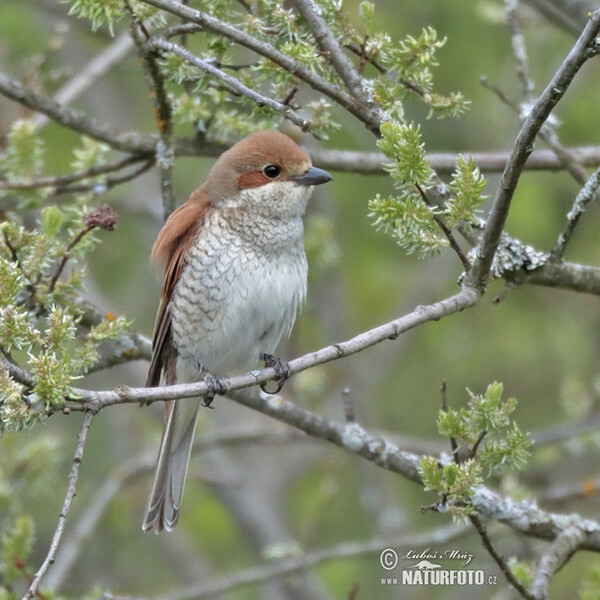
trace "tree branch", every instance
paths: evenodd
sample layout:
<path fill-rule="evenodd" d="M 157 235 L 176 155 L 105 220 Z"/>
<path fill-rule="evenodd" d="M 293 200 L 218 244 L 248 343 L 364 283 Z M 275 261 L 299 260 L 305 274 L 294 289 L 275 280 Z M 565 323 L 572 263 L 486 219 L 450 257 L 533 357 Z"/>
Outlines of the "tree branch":
<path fill-rule="evenodd" d="M 324 18 L 320 15 L 320 10 L 312 0 L 293 0 L 293 3 L 306 20 L 317 42 L 328 55 L 333 67 L 352 95 L 365 105 L 365 110 L 372 110 L 372 101 L 364 91 L 362 85 L 362 80 L 351 61 L 347 58 Z"/>
<path fill-rule="evenodd" d="M 382 549 L 393 546 L 397 546 L 409 539 L 414 547 L 424 547 L 435 544 L 443 544 L 456 539 L 466 533 L 466 528 L 462 526 L 450 525 L 431 532 L 405 532 L 401 535 L 375 538 L 366 542 L 348 542 L 333 547 L 307 552 L 301 556 L 288 558 L 228 575 L 224 576 L 219 580 L 207 583 L 203 582 L 180 589 L 160 598 L 163 600 L 181 600 L 213 598 L 226 592 L 246 585 L 259 583 L 271 580 L 329 561 L 381 553 Z M 105 594 L 104 600 L 126 600 L 130 597 L 110 594 Z"/>
<path fill-rule="evenodd" d="M 155 142 L 152 137 L 134 132 L 121 132 L 102 122 L 83 113 L 60 104 L 52 99 L 25 86 L 16 80 L 12 80 L 0 72 L 0 94 L 47 116 L 63 126 L 97 140 L 105 142 L 115 149 L 138 154 L 153 154 L 155 150 Z"/>
<path fill-rule="evenodd" d="M 290 107 L 258 93 L 244 85 L 237 79 L 227 74 L 216 67 L 210 62 L 197 57 L 185 49 L 171 42 L 156 38 L 148 41 L 148 47 L 157 50 L 161 50 L 167 52 L 171 52 L 183 58 L 191 64 L 203 71 L 208 73 L 218 78 L 231 88 L 255 102 L 259 106 L 267 106 L 286 117 L 300 127 L 304 131 L 310 127 L 310 122 L 302 118 L 294 111 Z"/>
<path fill-rule="evenodd" d="M 579 549 L 585 540 L 587 532 L 574 525 L 564 530 L 545 550 L 542 554 L 539 560 L 535 577 L 530 587 L 531 597 L 537 600 L 548 600 L 548 587 L 553 576 L 571 557 L 574 552 Z"/>
<path fill-rule="evenodd" d="M 580 218 L 585 211 L 589 203 L 597 196 L 600 185 L 600 168 L 596 172 L 591 175 L 577 196 L 570 211 L 566 216 L 567 220 L 565 227 L 558 237 L 555 247 L 551 252 L 552 256 L 559 259 L 562 259 L 566 246 L 570 240 L 578 223 Z"/>
<path fill-rule="evenodd" d="M 533 142 L 540 129 L 549 116 L 551 111 L 565 93 L 575 76 L 586 61 L 598 51 L 593 45 L 600 30 L 600 10 L 596 10 L 593 14 L 580 37 L 541 95 L 539 99 L 530 112 L 519 133 L 502 177 L 484 232 L 479 254 L 471 271 L 468 276 L 469 283 L 482 291 L 485 287 L 489 272 L 504 226 L 515 190 L 526 161 L 533 149 Z"/>
<path fill-rule="evenodd" d="M 429 321 L 435 321 L 475 305 L 479 296 L 473 288 L 466 288 L 455 295 L 430 305 L 422 306 L 397 319 L 358 335 L 344 342 L 333 344 L 290 361 L 290 371 L 292 375 L 321 364 L 346 357 L 389 339 L 396 339 L 400 334 Z M 110 391 L 96 391 L 73 388 L 78 401 L 88 405 L 89 409 L 96 411 L 111 405 L 132 402 L 146 402 L 161 401 L 202 396 L 207 393 L 207 384 L 203 382 L 183 384 L 153 388 L 133 388 L 122 386 Z M 274 368 L 267 368 L 239 376 L 223 379 L 226 393 L 262 384 L 274 379 L 277 375 Z"/>
<path fill-rule="evenodd" d="M 69 484 L 62 508 L 59 517 L 57 526 L 53 536 L 49 550 L 42 564 L 36 573 L 22 600 L 30 600 L 36 596 L 38 592 L 38 588 L 49 567 L 53 564 L 63 534 L 66 521 L 71 505 L 73 499 L 76 493 L 76 487 L 88 432 L 94 412 L 87 412 L 83 417 L 83 421 L 78 436 L 75 453 L 69 476 Z"/>

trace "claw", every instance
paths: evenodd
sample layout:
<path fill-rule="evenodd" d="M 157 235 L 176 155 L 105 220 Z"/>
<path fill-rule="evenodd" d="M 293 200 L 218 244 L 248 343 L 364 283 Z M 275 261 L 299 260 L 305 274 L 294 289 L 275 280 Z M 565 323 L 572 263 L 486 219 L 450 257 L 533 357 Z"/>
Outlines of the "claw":
<path fill-rule="evenodd" d="M 207 392 L 204 398 L 203 405 L 204 407 L 214 409 L 212 403 L 216 395 L 223 395 L 226 393 L 227 389 L 222 378 L 211 373 L 207 373 L 204 377 L 204 381 L 207 385 Z"/>
<path fill-rule="evenodd" d="M 273 368 L 276 372 L 277 380 L 276 378 L 277 389 L 271 392 L 266 389 L 268 382 L 261 384 L 260 387 L 262 391 L 268 394 L 276 394 L 280 392 L 290 375 L 291 371 L 289 363 L 283 359 L 269 354 L 264 353 L 260 355 L 260 360 L 265 361 L 265 368 Z"/>

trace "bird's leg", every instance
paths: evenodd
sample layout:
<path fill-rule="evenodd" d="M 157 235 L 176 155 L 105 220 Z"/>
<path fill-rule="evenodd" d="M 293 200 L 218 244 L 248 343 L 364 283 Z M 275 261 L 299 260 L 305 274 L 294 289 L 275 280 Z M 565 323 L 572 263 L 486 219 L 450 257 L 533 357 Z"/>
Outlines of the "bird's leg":
<path fill-rule="evenodd" d="M 288 362 L 283 359 L 266 353 L 262 353 L 259 358 L 265 362 L 265 368 L 273 368 L 276 372 L 276 377 L 277 389 L 271 392 L 267 391 L 266 387 L 268 382 L 260 385 L 261 390 L 268 394 L 276 394 L 280 392 L 290 375 L 291 370 Z"/>
<path fill-rule="evenodd" d="M 222 378 L 209 372 L 205 372 L 204 381 L 207 386 L 207 392 L 204 398 L 203 406 L 209 408 L 213 408 L 212 403 L 216 395 L 224 395 L 227 391 L 227 387 Z"/>

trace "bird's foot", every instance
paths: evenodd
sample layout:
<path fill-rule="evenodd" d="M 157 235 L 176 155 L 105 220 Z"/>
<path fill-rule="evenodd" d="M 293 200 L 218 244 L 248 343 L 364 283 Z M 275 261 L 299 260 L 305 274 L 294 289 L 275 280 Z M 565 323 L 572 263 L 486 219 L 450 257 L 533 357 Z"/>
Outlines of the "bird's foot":
<path fill-rule="evenodd" d="M 276 378 L 277 388 L 273 391 L 269 391 L 266 389 L 268 382 L 261 384 L 260 387 L 262 391 L 268 394 L 276 394 L 280 392 L 290 375 L 291 371 L 289 363 L 283 359 L 272 355 L 263 353 L 259 358 L 265 362 L 265 368 L 273 368 L 276 372 Z"/>
<path fill-rule="evenodd" d="M 209 408 L 213 408 L 212 403 L 216 395 L 223 395 L 227 392 L 227 388 L 222 378 L 211 373 L 205 373 L 204 380 L 207 386 L 207 392 L 204 398 L 203 406 Z"/>

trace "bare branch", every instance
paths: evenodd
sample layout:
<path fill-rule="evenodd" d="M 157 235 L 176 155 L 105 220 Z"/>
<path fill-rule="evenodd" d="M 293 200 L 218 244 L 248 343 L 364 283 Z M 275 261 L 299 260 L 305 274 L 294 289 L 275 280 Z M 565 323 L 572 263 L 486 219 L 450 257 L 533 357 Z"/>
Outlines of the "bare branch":
<path fill-rule="evenodd" d="M 155 142 L 152 137 L 134 132 L 123 132 L 116 130 L 109 125 L 91 117 L 80 111 L 75 110 L 60 104 L 52 99 L 25 86 L 17 80 L 12 80 L 0 72 L 0 94 L 47 116 L 63 126 L 108 144 L 115 149 L 138 154 L 153 154 L 155 150 Z"/>
<path fill-rule="evenodd" d="M 132 18 L 130 27 L 132 37 L 136 45 L 143 64 L 145 73 L 151 89 L 154 102 L 154 114 L 160 138 L 156 150 L 156 162 L 160 175 L 160 183 L 164 221 L 175 210 L 176 206 L 172 180 L 173 174 L 173 124 L 171 103 L 166 92 L 164 78 L 162 74 L 155 55 L 146 45 L 149 35 L 145 27 L 131 6 L 129 0 L 125 0 L 125 4 Z"/>
<path fill-rule="evenodd" d="M 160 39 L 153 39 L 147 43 L 150 48 L 162 50 L 166 52 L 171 52 L 183 58 L 193 65 L 205 72 L 209 73 L 222 81 L 234 90 L 254 101 L 259 106 L 267 106 L 286 117 L 297 125 L 303 130 L 307 130 L 310 126 L 310 122 L 302 118 L 296 113 L 290 107 L 258 93 L 244 85 L 237 79 L 227 74 L 213 65 L 210 61 L 204 60 L 197 57 L 185 49 L 173 43 Z"/>
<path fill-rule="evenodd" d="M 136 156 L 130 156 L 119 161 L 103 165 L 96 165 L 88 169 L 61 176 L 41 178 L 29 181 L 16 181 L 0 180 L 0 189 L 12 189 L 29 190 L 43 188 L 56 188 L 55 194 L 63 193 L 67 190 L 67 186 L 72 183 L 78 181 L 117 171 L 136 163 L 144 160 L 144 157 Z"/>
<path fill-rule="evenodd" d="M 69 484 L 62 508 L 59 517 L 57 526 L 53 536 L 49 550 L 42 564 L 33 578 L 22 600 L 30 600 L 36 596 L 41 581 L 44 577 L 48 569 L 54 562 L 62 536 L 71 505 L 73 499 L 76 493 L 76 487 L 88 432 L 94 413 L 88 411 L 84 416 L 80 431 L 78 435 L 74 458 L 69 476 Z"/>
<path fill-rule="evenodd" d="M 580 185 L 584 185 L 587 179 L 587 173 L 581 161 L 579 161 L 577 155 L 569 149 L 565 148 L 559 141 L 556 132 L 546 122 L 541 128 L 538 134 L 541 139 L 551 148 L 562 167 L 566 169 L 571 175 Z M 512 109 L 517 114 L 521 115 L 521 109 L 516 105 L 503 93 L 501 89 L 483 76 L 480 80 L 483 85 L 494 93 L 501 101 Z M 526 165 L 530 162 L 528 158 Z"/>
<path fill-rule="evenodd" d="M 414 547 L 425 547 L 430 545 L 446 543 L 463 535 L 468 531 L 464 526 L 451 525 L 428 532 L 404 532 L 400 535 L 392 537 L 381 537 L 365 542 L 351 542 L 340 544 L 331 548 L 311 551 L 297 557 L 288 558 L 275 562 L 232 574 L 215 581 L 207 583 L 203 582 L 180 589 L 160 598 L 162 600 L 180 600 L 213 598 L 218 595 L 245 585 L 259 583 L 271 580 L 329 561 L 381 553 L 382 549 L 388 547 L 399 546 L 409 539 Z M 107 600 L 125 600 L 127 597 L 110 594 L 103 597 Z"/>
<path fill-rule="evenodd" d="M 598 51 L 593 45 L 600 30 L 600 10 L 596 10 L 593 14 L 580 37 L 541 95 L 539 99 L 530 112 L 518 135 L 509 160 L 503 174 L 484 232 L 479 254 L 468 277 L 469 283 L 479 289 L 485 288 L 489 272 L 504 226 L 515 190 L 526 161 L 533 150 L 533 142 L 540 129 L 549 116 L 551 111 L 565 93 L 583 64 Z"/>
<path fill-rule="evenodd" d="M 531 597 L 537 600 L 548 600 L 548 587 L 553 576 L 571 557 L 576 550 L 580 548 L 588 533 L 576 526 L 572 526 L 561 533 L 548 547 L 541 555 L 538 563 L 536 575 L 530 587 Z"/>
<path fill-rule="evenodd" d="M 346 357 L 389 339 L 395 339 L 401 334 L 423 323 L 437 320 L 475 305 L 479 296 L 473 288 L 466 288 L 457 294 L 433 304 L 419 307 L 412 312 L 395 320 L 365 332 L 346 341 L 328 346 L 290 361 L 290 374 L 295 374 L 318 365 Z M 123 386 L 111 391 L 94 391 L 74 388 L 74 393 L 90 409 L 96 411 L 111 405 L 124 403 L 161 401 L 203 396 L 207 393 L 208 388 L 205 382 L 152 388 L 132 388 Z M 278 376 L 274 368 L 266 368 L 261 370 L 223 380 L 227 395 L 233 391 L 255 386 L 272 380 Z"/>
<path fill-rule="evenodd" d="M 469 519 L 479 534 L 481 538 L 484 547 L 496 563 L 510 584 L 519 592 L 521 596 L 527 600 L 536 600 L 535 596 L 532 595 L 514 575 L 505 560 L 495 547 L 488 535 L 486 526 L 477 515 L 469 515 Z"/>
<path fill-rule="evenodd" d="M 552 254 L 556 258 L 562 258 L 567 245 L 571 238 L 582 214 L 584 213 L 589 203 L 597 197 L 598 189 L 600 186 L 600 169 L 591 175 L 577 196 L 571 209 L 567 215 L 567 222 L 565 227 L 558 238 Z"/>
<path fill-rule="evenodd" d="M 94 57 L 89 63 L 82 68 L 77 70 L 76 74 L 60 88 L 53 98 L 56 103 L 65 105 L 74 100 L 127 56 L 135 46 L 129 34 L 125 32 L 116 37 L 114 41 L 105 49 Z M 42 128 L 48 121 L 48 115 L 38 114 L 32 118 L 37 128 Z"/>

